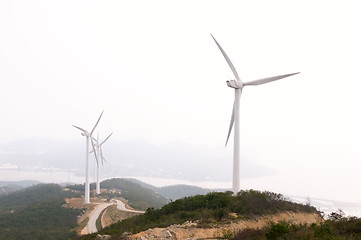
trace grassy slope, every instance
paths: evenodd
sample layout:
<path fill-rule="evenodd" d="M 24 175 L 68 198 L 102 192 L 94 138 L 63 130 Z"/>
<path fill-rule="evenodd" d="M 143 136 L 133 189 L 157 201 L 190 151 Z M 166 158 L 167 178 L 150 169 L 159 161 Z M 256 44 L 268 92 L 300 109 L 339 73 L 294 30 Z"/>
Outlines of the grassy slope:
<path fill-rule="evenodd" d="M 40 184 L 38 185 L 24 189 L 6 196 L 0 197 L 0 239 L 65 239 L 76 236 L 75 232 L 71 230 L 77 226 L 76 218 L 80 213 L 81 210 L 61 207 L 65 203 L 64 198 L 78 196 L 68 191 L 64 191 L 59 185 L 53 184 Z"/>
<path fill-rule="evenodd" d="M 317 224 L 307 225 L 301 225 L 291 224 L 283 222 L 275 224 L 263 229 L 249 229 L 236 233 L 233 239 L 236 240 L 273 240 L 282 239 L 305 240 L 361 240 L 361 219 L 354 217 L 346 217 L 338 212 L 329 215 L 327 220 L 318 225 Z"/>

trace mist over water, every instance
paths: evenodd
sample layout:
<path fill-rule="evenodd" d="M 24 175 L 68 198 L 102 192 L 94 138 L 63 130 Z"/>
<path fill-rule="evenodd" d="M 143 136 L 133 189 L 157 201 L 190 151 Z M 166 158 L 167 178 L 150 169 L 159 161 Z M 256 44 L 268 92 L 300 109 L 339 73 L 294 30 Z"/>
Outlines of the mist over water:
<path fill-rule="evenodd" d="M 20 168 L 18 169 L 0 169 L 1 181 L 11 181 L 32 180 L 39 181 L 45 183 L 68 183 L 66 182 L 75 183 L 80 183 L 84 182 L 84 177 L 77 176 L 74 172 L 59 170 L 61 169 L 51 169 L 53 170 L 45 169 L 31 169 L 25 170 Z"/>
<path fill-rule="evenodd" d="M 1 181 L 8 181 L 33 180 L 48 183 L 84 183 L 84 177 L 76 175 L 73 171 L 64 171 L 60 169 L 20 169 L 22 168 L 9 167 L 0 169 Z M 342 201 L 338 201 L 326 199 L 314 198 L 307 196 L 293 196 L 281 193 L 287 198 L 295 202 L 305 204 L 309 203 L 317 209 L 325 214 L 325 216 L 340 209 L 344 212 L 346 216 L 354 216 L 361 217 L 361 203 L 357 203 Z M 157 187 L 160 187 L 172 185 L 183 184 L 197 186 L 210 189 L 231 189 L 232 184 L 231 181 L 191 181 L 185 180 L 149 177 L 135 176 L 130 175 L 128 176 L 119 176 L 119 178 L 134 178 Z M 91 181 L 93 181 L 93 177 L 91 172 Z"/>
<path fill-rule="evenodd" d="M 352 216 L 361 217 L 361 203 L 357 203 L 338 201 L 329 200 L 314 198 L 304 197 L 287 196 L 289 199 L 295 202 L 304 204 L 308 204 L 308 203 L 313 206 L 318 210 L 324 213 L 325 215 L 326 216 L 333 212 L 335 212 L 339 210 L 340 209 L 344 212 L 346 216 Z"/>

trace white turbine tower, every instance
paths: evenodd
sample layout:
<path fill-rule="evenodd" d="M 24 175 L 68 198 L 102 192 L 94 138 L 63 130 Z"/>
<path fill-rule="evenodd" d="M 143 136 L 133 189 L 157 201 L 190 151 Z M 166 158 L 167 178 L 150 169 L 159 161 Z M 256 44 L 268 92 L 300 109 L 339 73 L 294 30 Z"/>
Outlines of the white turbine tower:
<path fill-rule="evenodd" d="M 85 204 L 91 203 L 90 202 L 89 179 L 90 175 L 89 156 L 89 138 L 91 141 L 92 147 L 94 152 L 95 152 L 95 148 L 93 140 L 92 135 L 100 120 L 102 116 L 103 112 L 102 112 L 95 125 L 90 133 L 84 129 L 76 126 L 74 125 L 72 126 L 82 131 L 82 136 L 85 136 L 86 138 L 86 170 L 85 189 Z M 97 160 L 97 157 L 95 153 L 95 157 Z"/>
<path fill-rule="evenodd" d="M 248 82 L 242 82 L 236 70 L 231 61 L 225 52 L 220 45 L 213 36 L 211 33 L 211 35 L 224 57 L 232 71 L 236 79 L 237 80 L 233 80 L 227 81 L 227 86 L 235 89 L 235 97 L 231 119 L 228 133 L 227 137 L 226 144 L 227 145 L 229 138 L 233 126 L 234 124 L 234 141 L 233 164 L 233 179 L 232 186 L 233 194 L 236 195 L 240 190 L 240 109 L 239 111 L 240 105 L 240 97 L 244 86 L 252 86 L 259 85 L 274 81 L 294 75 L 300 72 L 277 76 L 265 78 Z"/>
<path fill-rule="evenodd" d="M 99 159 L 101 159 L 103 166 L 104 161 L 106 162 L 105 158 L 103 157 L 102 146 L 110 137 L 113 133 L 111 133 L 103 142 L 99 143 L 99 134 L 97 139 L 94 139 L 96 143 L 95 142 L 96 152 L 97 157 L 96 160 L 97 167 L 96 180 L 96 194 L 100 194 L 100 168 Z"/>

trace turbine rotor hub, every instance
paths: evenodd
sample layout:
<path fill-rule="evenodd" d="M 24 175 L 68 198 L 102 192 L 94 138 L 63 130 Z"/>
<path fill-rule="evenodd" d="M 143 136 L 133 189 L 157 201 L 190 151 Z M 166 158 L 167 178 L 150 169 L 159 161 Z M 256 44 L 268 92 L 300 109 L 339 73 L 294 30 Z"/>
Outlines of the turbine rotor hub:
<path fill-rule="evenodd" d="M 87 132 L 82 133 L 83 136 L 91 137 L 91 134 Z"/>
<path fill-rule="evenodd" d="M 242 89 L 243 87 L 243 83 L 240 81 L 234 80 L 231 80 L 227 81 L 227 86 L 233 88 L 238 89 Z"/>

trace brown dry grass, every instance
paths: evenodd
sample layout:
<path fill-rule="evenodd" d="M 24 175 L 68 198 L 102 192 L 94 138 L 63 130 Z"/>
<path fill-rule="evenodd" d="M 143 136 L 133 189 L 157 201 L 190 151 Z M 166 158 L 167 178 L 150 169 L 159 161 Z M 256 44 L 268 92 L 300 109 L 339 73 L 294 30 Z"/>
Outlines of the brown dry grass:
<path fill-rule="evenodd" d="M 118 209 L 117 209 L 116 205 L 114 205 L 107 208 L 102 217 L 102 226 L 105 227 L 117 222 L 134 216 L 139 215 L 139 213 L 135 213 L 122 211 Z"/>
<path fill-rule="evenodd" d="M 165 236 L 169 236 L 171 235 L 170 239 L 177 239 L 200 238 L 206 238 L 223 237 L 225 231 L 235 233 L 241 230 L 248 229 L 260 229 L 268 226 L 272 223 L 275 223 L 283 221 L 288 222 L 295 224 L 307 224 L 318 223 L 323 220 L 320 215 L 316 213 L 301 213 L 287 212 L 278 213 L 278 214 L 263 216 L 256 219 L 248 220 L 238 220 L 228 224 L 224 224 L 205 229 L 198 226 L 198 224 L 192 223 L 188 223 L 181 225 L 173 225 L 169 227 L 165 228 L 160 228 L 150 229 L 146 231 L 130 236 L 130 239 L 137 240 L 141 239 L 142 236 L 144 240 L 145 239 L 153 239 L 154 237 L 160 239 L 164 239 Z"/>

